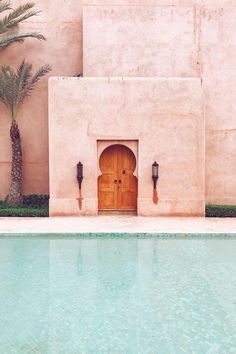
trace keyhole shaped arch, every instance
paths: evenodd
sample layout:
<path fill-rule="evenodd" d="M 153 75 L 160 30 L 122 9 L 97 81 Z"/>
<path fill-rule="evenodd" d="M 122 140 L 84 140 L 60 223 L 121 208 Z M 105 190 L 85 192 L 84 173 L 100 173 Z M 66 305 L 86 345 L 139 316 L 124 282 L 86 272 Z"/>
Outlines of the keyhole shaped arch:
<path fill-rule="evenodd" d="M 100 158 L 102 154 L 107 148 L 112 146 L 115 145 L 121 145 L 126 147 L 130 149 L 133 153 L 135 157 L 136 161 L 136 167 L 134 173 L 134 175 L 138 178 L 139 169 L 138 150 L 138 141 L 136 140 L 98 140 L 97 143 L 97 176 L 99 176 L 102 174 L 99 164 Z"/>
<path fill-rule="evenodd" d="M 98 177 L 98 207 L 99 211 L 113 210 L 114 211 L 137 211 L 137 178 L 134 174 L 137 162 L 133 151 L 126 146 L 121 144 L 114 144 L 105 149 L 100 156 L 99 163 L 100 170 L 102 174 Z"/>

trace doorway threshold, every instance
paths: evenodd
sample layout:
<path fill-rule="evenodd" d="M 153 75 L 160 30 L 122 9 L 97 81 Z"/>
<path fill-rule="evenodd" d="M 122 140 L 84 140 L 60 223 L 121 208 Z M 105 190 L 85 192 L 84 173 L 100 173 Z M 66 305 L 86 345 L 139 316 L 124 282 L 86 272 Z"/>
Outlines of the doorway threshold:
<path fill-rule="evenodd" d="M 98 212 L 98 215 L 109 215 L 113 216 L 118 215 L 118 216 L 120 215 L 124 215 L 137 216 L 137 211 L 124 211 L 108 210 L 102 210 Z"/>

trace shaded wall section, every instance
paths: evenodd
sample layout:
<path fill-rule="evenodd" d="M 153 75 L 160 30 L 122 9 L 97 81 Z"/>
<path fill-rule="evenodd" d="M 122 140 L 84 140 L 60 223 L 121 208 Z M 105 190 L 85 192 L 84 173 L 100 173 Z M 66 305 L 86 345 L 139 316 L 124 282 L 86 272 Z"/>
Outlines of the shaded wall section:
<path fill-rule="evenodd" d="M 47 37 L 47 42 L 41 42 L 31 39 L 26 40 L 23 45 L 15 44 L 0 53 L 0 63 L 10 65 L 16 67 L 24 59 L 33 63 L 34 71 L 42 64 L 49 63 L 53 68 L 51 75 L 61 75 L 72 76 L 82 71 L 82 1 L 60 0 L 56 2 L 45 0 L 35 0 L 36 8 L 42 10 L 41 14 L 20 25 L 21 32 L 26 31 L 39 31 Z M 27 100 L 19 112 L 19 124 L 22 136 L 23 158 L 24 167 L 23 170 L 23 193 L 27 194 L 32 193 L 49 193 L 48 151 L 48 78 L 45 77 L 37 86 L 31 96 Z M 10 172 L 11 150 L 9 135 L 10 120 L 4 107 L 0 105 L 0 199 L 4 198 L 8 192 Z M 12 5 L 19 5 L 25 1 L 12 1 Z"/>
<path fill-rule="evenodd" d="M 202 55 L 202 75 L 204 84 L 205 100 L 206 124 L 206 195 L 207 201 L 220 204 L 236 204 L 236 20 L 236 3 L 234 7 L 209 9 L 202 9 L 201 49 Z"/>

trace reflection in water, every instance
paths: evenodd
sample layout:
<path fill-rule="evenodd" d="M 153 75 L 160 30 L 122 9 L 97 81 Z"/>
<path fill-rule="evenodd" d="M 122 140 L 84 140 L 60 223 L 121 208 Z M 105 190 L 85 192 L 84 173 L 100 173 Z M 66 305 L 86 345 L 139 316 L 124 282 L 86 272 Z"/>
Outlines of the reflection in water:
<path fill-rule="evenodd" d="M 236 346 L 235 324 L 236 262 L 236 240 L 192 240 L 124 238 L 71 239 L 41 239 L 35 238 L 0 239 L 0 353 L 79 354 L 98 354 L 117 353 L 122 354 L 171 353 L 234 353 Z"/>
<path fill-rule="evenodd" d="M 77 275 L 80 276 L 83 274 L 84 263 L 83 260 L 81 248 L 81 241 L 79 241 L 78 248 L 77 264 Z"/>
<path fill-rule="evenodd" d="M 152 262 L 152 273 L 154 278 L 156 278 L 158 274 L 158 264 L 157 247 L 157 242 L 155 239 L 153 245 Z"/>
<path fill-rule="evenodd" d="M 97 270 L 99 282 L 102 288 L 114 296 L 119 296 L 120 292 L 130 289 L 136 280 L 137 264 L 137 240 L 127 240 L 124 244 L 124 240 L 113 240 L 112 244 L 109 240 L 101 240 L 97 245 L 97 257 L 98 261 Z"/>

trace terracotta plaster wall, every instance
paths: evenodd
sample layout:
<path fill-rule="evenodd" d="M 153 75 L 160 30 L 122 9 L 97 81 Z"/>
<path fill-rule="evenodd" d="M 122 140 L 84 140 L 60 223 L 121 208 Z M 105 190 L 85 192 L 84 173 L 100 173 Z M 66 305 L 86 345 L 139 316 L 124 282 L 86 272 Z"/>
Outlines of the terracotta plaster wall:
<path fill-rule="evenodd" d="M 125 6 L 129 5 L 136 6 L 189 6 L 194 6 L 198 5 L 199 6 L 216 7 L 235 6 L 235 0 L 84 0 L 83 3 L 84 5 L 99 6 L 110 5 L 121 6 Z"/>
<path fill-rule="evenodd" d="M 72 78 L 51 78 L 49 103 L 50 173 L 50 215 L 96 215 L 98 206 L 97 191 L 98 151 L 97 141 L 104 140 L 133 140 L 138 141 L 138 215 L 204 215 L 204 169 L 205 163 L 204 158 L 205 152 L 204 139 L 205 135 L 201 88 L 201 83 L 199 79 L 122 78 L 84 78 L 80 79 Z M 151 165 L 155 159 L 160 163 L 160 179 L 158 185 L 160 201 L 157 206 L 152 203 L 152 192 Z M 78 194 L 78 186 L 76 178 L 76 163 L 81 160 L 84 164 L 84 179 L 82 187 L 83 195 L 83 209 L 79 211 L 77 200 Z M 67 101 L 67 110 L 63 108 Z"/>
<path fill-rule="evenodd" d="M 82 71 L 82 0 L 58 0 L 57 2 L 46 0 L 35 0 L 36 8 L 42 11 L 37 17 L 33 17 L 23 24 L 20 25 L 21 32 L 26 31 L 36 31 L 40 32 L 46 36 L 47 42 L 41 42 L 32 39 L 26 40 L 23 45 L 15 44 L 0 53 L 0 63 L 10 65 L 16 68 L 23 59 L 31 62 L 35 71 L 42 64 L 49 63 L 53 68 L 51 75 L 63 75 L 72 76 Z M 48 150 L 48 78 L 44 78 L 37 86 L 31 96 L 19 111 L 19 124 L 22 136 L 23 158 L 24 162 L 23 177 L 23 193 L 27 194 L 32 193 L 49 193 Z M 10 120 L 6 111 L 2 105 L 0 105 L 0 199 L 4 198 L 8 192 L 10 172 L 11 149 L 9 138 L 9 130 Z M 12 0 L 11 3 L 15 6 L 25 2 L 22 0 Z"/>
<path fill-rule="evenodd" d="M 233 7 L 202 10 L 202 42 L 201 46 L 202 56 L 202 74 L 204 86 L 206 121 L 206 196 L 207 202 L 222 204 L 236 204 L 236 99 L 236 2 Z"/>
<path fill-rule="evenodd" d="M 84 9 L 84 73 L 88 76 L 116 76 L 171 77 L 175 76 L 186 77 L 201 77 L 204 85 L 204 92 L 206 123 L 206 202 L 232 204 L 236 204 L 236 156 L 235 152 L 236 142 L 236 72 L 235 68 L 236 58 L 236 2 L 219 0 L 190 1 L 146 0 L 132 0 L 104 1 L 88 0 Z"/>
<path fill-rule="evenodd" d="M 160 77 L 194 77 L 199 76 L 200 65 L 199 54 L 199 27 L 197 26 L 199 21 L 199 12 L 193 7 L 161 7 L 144 5 L 142 6 L 85 6 L 83 18 L 84 30 L 84 76 L 122 76 L 151 77 L 155 76 Z"/>

